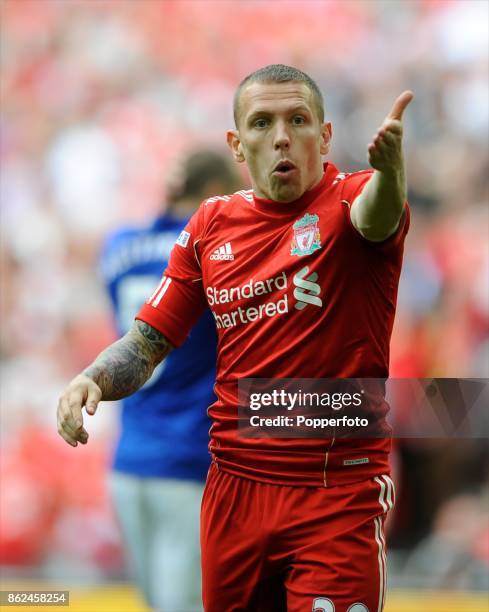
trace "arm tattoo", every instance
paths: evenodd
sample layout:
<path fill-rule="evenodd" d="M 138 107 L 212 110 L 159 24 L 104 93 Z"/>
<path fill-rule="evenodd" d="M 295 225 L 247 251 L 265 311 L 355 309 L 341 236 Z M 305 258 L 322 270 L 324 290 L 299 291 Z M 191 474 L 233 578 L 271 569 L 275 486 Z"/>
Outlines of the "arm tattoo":
<path fill-rule="evenodd" d="M 128 396 L 136 391 L 148 380 L 156 366 L 166 357 L 173 347 L 160 332 L 146 323 L 136 320 L 132 328 L 127 334 L 104 350 L 96 359 L 83 373 L 94 381 L 101 388 L 103 400 L 116 400 Z"/>

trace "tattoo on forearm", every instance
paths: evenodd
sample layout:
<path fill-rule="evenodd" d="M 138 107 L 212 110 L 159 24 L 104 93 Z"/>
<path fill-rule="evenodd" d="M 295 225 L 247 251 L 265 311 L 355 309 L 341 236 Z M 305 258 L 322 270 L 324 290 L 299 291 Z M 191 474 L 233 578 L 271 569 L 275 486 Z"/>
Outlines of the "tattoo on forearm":
<path fill-rule="evenodd" d="M 105 349 L 83 373 L 94 381 L 102 391 L 102 400 L 114 400 L 123 398 L 135 392 L 148 380 L 157 364 L 163 360 L 173 348 L 161 333 L 146 323 L 137 320 L 130 331 L 122 338 Z"/>

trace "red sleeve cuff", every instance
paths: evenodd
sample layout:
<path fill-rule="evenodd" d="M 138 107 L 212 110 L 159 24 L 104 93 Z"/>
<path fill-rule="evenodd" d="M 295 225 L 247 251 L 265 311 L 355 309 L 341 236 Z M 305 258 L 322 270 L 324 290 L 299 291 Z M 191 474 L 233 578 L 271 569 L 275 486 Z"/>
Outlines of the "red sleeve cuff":
<path fill-rule="evenodd" d="M 365 238 L 355 227 L 352 222 L 350 212 L 350 206 L 345 207 L 344 210 L 347 222 L 354 234 L 362 241 L 376 249 L 380 250 L 387 249 L 400 243 L 402 244 L 410 226 L 410 212 L 408 203 L 406 200 L 398 227 L 394 233 L 384 240 L 376 242 Z"/>
<path fill-rule="evenodd" d="M 160 332 L 175 347 L 180 346 L 186 339 L 191 329 L 200 317 L 207 306 L 201 284 L 181 281 L 173 278 L 165 291 L 163 297 L 153 296 L 145 303 L 138 313 L 135 318 L 149 324 Z"/>

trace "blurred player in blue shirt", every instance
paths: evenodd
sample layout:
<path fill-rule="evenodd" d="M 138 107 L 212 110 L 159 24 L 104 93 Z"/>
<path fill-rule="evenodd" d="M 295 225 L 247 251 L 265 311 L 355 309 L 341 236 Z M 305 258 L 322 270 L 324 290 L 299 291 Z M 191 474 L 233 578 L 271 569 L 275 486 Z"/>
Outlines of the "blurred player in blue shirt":
<path fill-rule="evenodd" d="M 213 386 L 215 380 L 216 340 L 215 324 L 210 311 L 206 311 L 180 350 L 171 353 L 155 370 L 152 376 L 140 391 L 122 401 L 120 437 L 116 448 L 110 485 L 130 564 L 137 582 L 149 606 L 169 612 L 188 612 L 201 609 L 200 582 L 199 521 L 201 495 L 210 460 L 207 448 L 210 424 L 206 408 L 215 401 Z M 230 193 L 239 187 L 239 179 L 227 158 L 213 151 L 202 150 L 189 156 L 184 163 L 165 212 L 143 227 L 127 227 L 116 232 L 104 245 L 101 260 L 101 270 L 114 310 L 118 332 L 122 337 L 132 325 L 135 315 L 161 279 L 174 243 L 201 201 L 216 193 Z"/>

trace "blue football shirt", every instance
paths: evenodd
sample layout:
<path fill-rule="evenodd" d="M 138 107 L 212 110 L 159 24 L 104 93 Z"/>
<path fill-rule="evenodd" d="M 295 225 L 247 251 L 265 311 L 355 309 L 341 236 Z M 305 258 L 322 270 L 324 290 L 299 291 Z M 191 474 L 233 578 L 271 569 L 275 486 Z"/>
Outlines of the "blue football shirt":
<path fill-rule="evenodd" d="M 182 346 L 171 353 L 155 370 L 152 376 L 138 392 L 122 401 L 120 434 L 116 448 L 113 466 L 115 470 L 138 476 L 204 480 L 211 460 L 207 450 L 210 424 L 206 408 L 215 401 L 213 389 L 215 378 L 216 350 L 217 340 L 214 321 L 210 311 L 206 311 Z M 103 247 L 100 267 L 114 310 L 118 331 L 121 336 L 132 326 L 135 314 L 157 286 L 166 267 L 172 246 L 189 219 L 177 219 L 167 215 L 156 218 L 148 227 L 121 229 L 109 238 Z"/>

